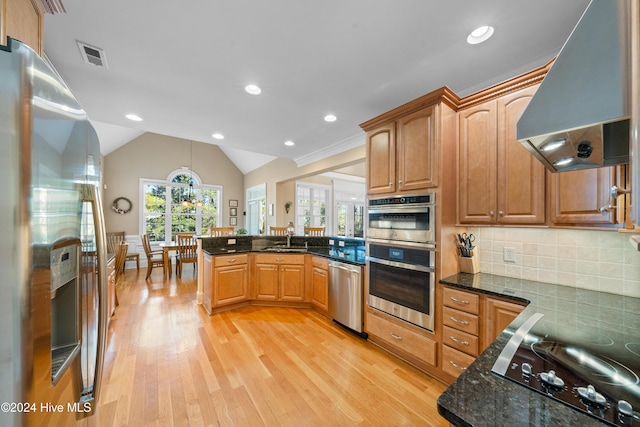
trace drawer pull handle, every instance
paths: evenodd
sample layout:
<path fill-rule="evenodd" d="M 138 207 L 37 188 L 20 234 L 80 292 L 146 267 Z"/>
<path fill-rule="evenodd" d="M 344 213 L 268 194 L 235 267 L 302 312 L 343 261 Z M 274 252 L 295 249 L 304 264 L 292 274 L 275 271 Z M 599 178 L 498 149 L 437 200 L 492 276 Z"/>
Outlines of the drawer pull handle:
<path fill-rule="evenodd" d="M 285 260 L 282 258 L 276 258 L 276 261 L 280 262 Z"/>
<path fill-rule="evenodd" d="M 469 325 L 469 323 L 468 321 L 460 320 L 457 319 L 452 316 L 450 316 L 450 319 L 455 322 L 464 325 Z"/>
<path fill-rule="evenodd" d="M 455 342 L 464 345 L 469 345 L 469 342 L 461 340 L 458 339 L 453 336 L 450 336 L 450 339 Z"/>
<path fill-rule="evenodd" d="M 466 300 L 462 300 L 454 297 L 450 297 L 451 300 L 457 303 L 464 304 L 470 304 L 470 301 Z"/>
<path fill-rule="evenodd" d="M 393 333 L 392 331 L 390 334 L 390 336 L 393 338 L 397 340 L 402 340 L 402 337 Z"/>
<path fill-rule="evenodd" d="M 468 368 L 459 365 L 454 362 L 455 361 L 450 360 L 450 364 L 455 367 L 463 371 L 464 371 Z"/>
<path fill-rule="evenodd" d="M 236 262 L 236 259 L 234 258 L 232 259 L 228 259 L 227 261 L 228 263 L 232 263 Z"/>

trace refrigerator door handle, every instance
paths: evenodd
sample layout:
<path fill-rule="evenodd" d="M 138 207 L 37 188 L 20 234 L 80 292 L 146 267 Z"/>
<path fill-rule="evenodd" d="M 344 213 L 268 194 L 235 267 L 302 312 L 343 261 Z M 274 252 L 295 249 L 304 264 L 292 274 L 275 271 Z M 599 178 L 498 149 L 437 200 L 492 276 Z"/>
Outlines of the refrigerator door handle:
<path fill-rule="evenodd" d="M 94 379 L 94 383 L 89 385 L 82 391 L 81 403 L 90 405 L 90 410 L 84 412 L 83 416 L 89 416 L 93 414 L 97 405 L 103 371 L 103 367 L 106 348 L 107 329 L 109 317 L 108 308 L 107 256 L 106 249 L 106 231 L 99 187 L 93 183 L 80 184 L 83 201 L 91 204 L 95 233 L 96 255 L 97 266 L 98 310 L 98 322 L 96 360 Z"/>

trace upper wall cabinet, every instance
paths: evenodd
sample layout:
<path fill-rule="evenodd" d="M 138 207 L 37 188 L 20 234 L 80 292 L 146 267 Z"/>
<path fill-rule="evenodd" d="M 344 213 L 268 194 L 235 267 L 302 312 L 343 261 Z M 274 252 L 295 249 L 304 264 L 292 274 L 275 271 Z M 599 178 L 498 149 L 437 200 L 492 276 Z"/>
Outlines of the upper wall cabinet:
<path fill-rule="evenodd" d="M 556 225 L 579 224 L 617 224 L 625 220 L 619 216 L 624 212 L 619 212 L 611 195 L 611 187 L 618 184 L 618 176 L 622 171 L 620 166 L 606 167 L 573 171 L 551 174 L 550 185 L 550 209 L 551 223 Z"/>
<path fill-rule="evenodd" d="M 451 105 L 457 101 L 455 94 L 445 87 L 424 96 L 360 125 L 367 133 L 367 193 L 371 195 L 416 192 L 437 186 L 439 174 L 439 151 L 441 143 L 441 122 L 442 108 L 451 109 Z"/>
<path fill-rule="evenodd" d="M 41 56 L 43 52 L 43 33 L 44 11 L 40 1 L 24 0 L 0 0 L 0 44 L 5 45 L 7 35 L 28 45 Z"/>
<path fill-rule="evenodd" d="M 516 124 L 537 89 L 537 85 L 515 91 L 459 111 L 458 119 L 459 131 L 459 173 L 458 182 L 459 186 L 458 211 L 459 222 L 463 224 L 543 224 L 545 220 L 545 168 L 516 140 Z"/>

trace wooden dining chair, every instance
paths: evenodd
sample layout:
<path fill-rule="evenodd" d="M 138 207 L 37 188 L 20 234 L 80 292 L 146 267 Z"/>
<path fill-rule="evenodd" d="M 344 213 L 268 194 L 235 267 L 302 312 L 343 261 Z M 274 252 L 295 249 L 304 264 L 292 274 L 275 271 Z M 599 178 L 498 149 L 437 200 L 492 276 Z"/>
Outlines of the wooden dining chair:
<path fill-rule="evenodd" d="M 117 286 L 120 282 L 120 278 L 124 273 L 124 265 L 126 260 L 128 249 L 129 244 L 123 241 L 119 241 L 121 242 L 116 243 L 114 248 L 115 256 L 115 275 L 113 280 L 115 288 L 114 290 L 115 296 L 115 305 L 118 306 L 119 302 L 117 292 Z"/>
<path fill-rule="evenodd" d="M 324 236 L 325 234 L 325 227 L 304 227 L 304 235 L 311 236 Z"/>
<path fill-rule="evenodd" d="M 178 248 L 176 272 L 177 277 L 181 277 L 183 266 L 183 264 L 189 263 L 193 263 L 195 272 L 197 260 L 197 240 L 194 234 L 189 235 L 187 234 L 178 233 L 176 236 L 177 248 Z"/>
<path fill-rule="evenodd" d="M 121 242 L 125 240 L 125 232 L 124 231 L 120 232 L 106 232 L 107 244 L 107 253 L 115 253 L 116 245 Z M 139 271 L 140 260 L 139 253 L 137 252 L 127 253 L 125 261 L 132 260 L 136 262 L 136 267 Z M 124 263 L 122 268 L 124 271 Z"/>
<path fill-rule="evenodd" d="M 223 236 L 234 235 L 235 231 L 235 227 L 229 226 L 231 227 L 210 227 L 209 232 L 210 230 L 210 236 L 213 237 L 218 237 Z"/>
<path fill-rule="evenodd" d="M 164 256 L 164 251 L 161 249 L 156 250 L 152 250 L 149 238 L 147 234 L 143 234 L 142 237 L 143 245 L 147 259 L 147 274 L 145 280 L 148 280 L 151 274 L 153 268 L 158 267 L 162 267 L 163 271 L 165 271 L 164 266 L 165 261 Z"/>
<path fill-rule="evenodd" d="M 273 236 L 285 236 L 287 233 L 287 227 L 270 227 L 269 230 L 269 234 Z"/>

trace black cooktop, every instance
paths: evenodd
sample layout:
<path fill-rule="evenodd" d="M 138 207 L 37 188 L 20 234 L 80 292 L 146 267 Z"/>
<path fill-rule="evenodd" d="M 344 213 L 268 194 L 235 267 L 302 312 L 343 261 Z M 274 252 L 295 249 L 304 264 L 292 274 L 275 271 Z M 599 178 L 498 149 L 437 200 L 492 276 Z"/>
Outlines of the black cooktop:
<path fill-rule="evenodd" d="M 600 325 L 573 323 L 558 324 L 556 319 L 548 322 L 543 314 L 535 313 L 514 334 L 494 365 L 491 371 L 608 423 L 619 426 L 640 426 L 640 339 L 634 326 L 610 328 Z"/>

